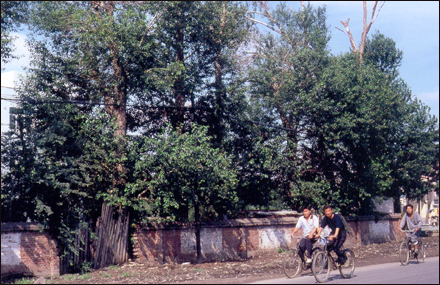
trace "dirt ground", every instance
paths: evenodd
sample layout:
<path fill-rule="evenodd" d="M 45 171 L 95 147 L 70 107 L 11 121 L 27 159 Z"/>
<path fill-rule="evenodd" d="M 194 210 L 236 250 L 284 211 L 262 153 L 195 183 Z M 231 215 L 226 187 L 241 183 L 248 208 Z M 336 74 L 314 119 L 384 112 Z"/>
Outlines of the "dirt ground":
<path fill-rule="evenodd" d="M 154 267 L 150 267 L 134 262 L 130 262 L 117 266 L 112 266 L 83 274 L 68 274 L 52 279 L 36 278 L 32 279 L 28 279 L 26 283 L 67 284 L 96 284 L 100 283 L 131 284 L 143 283 L 162 284 L 228 284 L 247 283 L 264 279 L 281 277 L 285 277 L 282 266 L 282 262 L 284 253 L 279 253 L 275 250 L 273 251 L 261 253 L 251 258 L 237 261 L 221 262 L 214 262 L 198 264 L 166 264 Z M 381 263 L 398 262 L 399 242 L 390 242 L 388 243 L 349 247 L 355 252 L 357 267 Z M 439 237 L 425 237 L 423 239 L 426 245 L 427 257 L 439 256 Z M 302 274 L 308 274 L 311 270 L 307 270 Z M 21 282 L 26 280 L 14 280 Z"/>

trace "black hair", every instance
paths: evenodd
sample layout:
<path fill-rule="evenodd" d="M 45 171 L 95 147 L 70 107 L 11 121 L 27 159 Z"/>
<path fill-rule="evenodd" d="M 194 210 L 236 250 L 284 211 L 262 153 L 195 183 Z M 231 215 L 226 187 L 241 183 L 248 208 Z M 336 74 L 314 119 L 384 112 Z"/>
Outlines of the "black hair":
<path fill-rule="evenodd" d="M 311 211 L 312 210 L 310 206 L 308 205 L 306 205 L 302 207 L 302 211 L 305 211 L 303 210 L 307 209 Z"/>
<path fill-rule="evenodd" d="M 408 204 L 405 209 L 407 209 L 409 206 L 412 210 L 413 209 L 413 205 L 412 204 Z"/>
<path fill-rule="evenodd" d="M 323 212 L 324 214 L 325 210 L 330 208 L 331 210 L 332 208 L 332 206 L 331 205 L 327 205 L 323 208 Z"/>

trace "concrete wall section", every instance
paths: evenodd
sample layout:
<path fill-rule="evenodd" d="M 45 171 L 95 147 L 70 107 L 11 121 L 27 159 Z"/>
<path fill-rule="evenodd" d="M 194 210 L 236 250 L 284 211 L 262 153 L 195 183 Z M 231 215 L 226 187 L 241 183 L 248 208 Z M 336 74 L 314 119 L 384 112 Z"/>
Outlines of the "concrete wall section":
<path fill-rule="evenodd" d="M 21 261 L 20 248 L 21 233 L 7 233 L 3 234 L 2 232 L 1 239 L 1 266 L 7 265 L 11 265 L 12 266 L 20 264 Z"/>

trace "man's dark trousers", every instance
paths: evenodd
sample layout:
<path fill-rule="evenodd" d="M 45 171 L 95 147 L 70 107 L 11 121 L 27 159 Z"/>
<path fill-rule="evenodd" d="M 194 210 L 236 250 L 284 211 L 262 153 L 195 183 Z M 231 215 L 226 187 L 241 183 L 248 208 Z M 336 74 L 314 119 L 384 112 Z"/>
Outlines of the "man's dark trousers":
<path fill-rule="evenodd" d="M 315 239 L 311 240 L 307 237 L 300 239 L 300 245 L 299 254 L 302 258 L 304 252 L 304 248 L 307 252 L 307 254 L 306 254 L 308 258 L 311 258 L 311 254 L 313 246 L 313 241 L 314 243 Z"/>
<path fill-rule="evenodd" d="M 346 230 L 344 229 L 345 230 L 341 230 L 338 236 L 338 238 L 331 241 L 330 240 L 327 246 L 332 249 L 334 250 L 341 262 L 341 263 L 345 263 L 346 259 L 344 255 L 343 254 L 343 250 L 342 252 L 341 248 L 344 243 L 346 239 Z"/>

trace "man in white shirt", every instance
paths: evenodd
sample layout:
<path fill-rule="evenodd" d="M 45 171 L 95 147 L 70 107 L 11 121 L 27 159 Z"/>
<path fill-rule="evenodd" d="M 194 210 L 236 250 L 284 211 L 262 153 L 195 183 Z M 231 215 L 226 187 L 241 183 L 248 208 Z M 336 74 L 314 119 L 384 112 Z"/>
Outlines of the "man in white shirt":
<path fill-rule="evenodd" d="M 311 263 L 312 261 L 311 256 L 313 245 L 316 241 L 315 237 L 315 233 L 317 233 L 318 225 L 319 227 L 319 222 L 318 218 L 314 215 L 312 215 L 310 207 L 308 206 L 303 208 L 303 216 L 300 217 L 292 233 L 294 236 L 300 228 L 303 230 L 303 237 L 300 242 L 300 251 L 298 255 L 303 256 L 304 251 L 306 250 L 306 257 L 307 255 L 306 263 Z"/>

